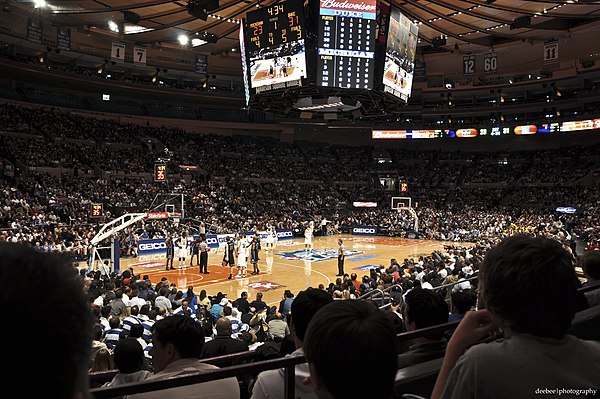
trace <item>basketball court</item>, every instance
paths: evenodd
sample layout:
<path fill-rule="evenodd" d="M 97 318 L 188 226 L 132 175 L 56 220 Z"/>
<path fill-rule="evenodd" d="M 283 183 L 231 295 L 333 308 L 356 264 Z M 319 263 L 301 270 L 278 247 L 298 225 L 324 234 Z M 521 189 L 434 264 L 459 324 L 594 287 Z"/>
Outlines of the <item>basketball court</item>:
<path fill-rule="evenodd" d="M 208 274 L 200 274 L 198 266 L 189 267 L 190 257 L 186 258 L 187 268 L 165 271 L 165 254 L 148 255 L 135 258 L 121 258 L 121 270 L 132 266 L 135 274 L 148 275 L 154 285 L 164 277 L 176 284 L 179 289 L 185 292 L 188 286 L 192 286 L 197 294 L 204 288 L 208 295 L 215 295 L 220 291 L 232 299 L 238 298 L 243 291 L 248 292 L 250 301 L 254 299 L 257 292 L 264 292 L 263 300 L 270 305 L 277 305 L 282 298 L 285 289 L 289 289 L 295 294 L 309 287 L 317 287 L 322 283 L 325 287 L 336 280 L 338 238 L 342 238 L 346 249 L 345 272 L 349 274 L 355 272 L 360 277 L 365 274 L 369 275 L 369 269 L 381 265 L 389 266 L 391 257 L 401 261 L 406 258 L 416 258 L 420 255 L 425 255 L 442 248 L 448 242 L 376 236 L 336 235 L 330 236 L 313 237 L 313 250 L 304 250 L 304 238 L 280 241 L 275 244 L 274 250 L 265 250 L 264 244 L 259 256 L 260 275 L 251 275 L 252 265 L 248 266 L 247 277 L 228 280 L 229 268 L 221 266 L 223 255 L 222 250 L 212 250 L 209 254 Z M 177 269 L 178 259 L 176 255 L 173 264 Z M 234 275 L 238 272 L 235 267 Z"/>

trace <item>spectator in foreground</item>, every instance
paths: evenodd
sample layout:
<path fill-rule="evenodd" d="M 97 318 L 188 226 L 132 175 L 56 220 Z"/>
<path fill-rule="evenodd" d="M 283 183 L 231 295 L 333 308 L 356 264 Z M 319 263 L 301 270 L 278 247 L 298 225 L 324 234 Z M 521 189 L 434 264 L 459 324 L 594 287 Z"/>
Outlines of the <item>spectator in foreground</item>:
<path fill-rule="evenodd" d="M 56 254 L 43 253 L 17 244 L 0 243 L 0 281 L 4 283 L 4 287 L 0 292 L 0 302 L 9 309 L 21 309 L 12 316 L 15 326 L 28 325 L 34 320 L 44 326 L 44 337 L 51 345 L 35 345 L 39 340 L 39 329 L 23 328 L 15 335 L 12 330 L 3 329 L 2 341 L 19 348 L 18 356 L 11 357 L 11 366 L 3 371 L 4 389 L 13 392 L 23 388 L 23 371 L 37 369 L 32 359 L 48 359 L 53 366 L 40 368 L 35 373 L 35 383 L 26 385 L 27 397 L 47 397 L 50 391 L 53 398 L 69 399 L 89 397 L 88 370 L 91 353 L 92 331 L 93 324 L 92 316 L 83 287 L 83 283 L 76 270 L 67 258 Z M 34 293 L 40 299 L 34 306 L 23 307 L 22 292 Z"/>
<path fill-rule="evenodd" d="M 304 348 L 310 371 L 311 380 L 319 398 L 376 398 L 385 399 L 392 398 L 397 366 L 397 354 L 395 348 L 396 337 L 393 325 L 389 317 L 372 303 L 364 301 L 335 301 L 321 309 L 310 321 L 304 343 Z M 366 367 L 357 367 L 356 360 L 357 354 L 360 354 L 360 362 Z"/>
<path fill-rule="evenodd" d="M 579 263 L 587 280 L 584 286 L 594 286 L 596 288 L 584 293 L 589 306 L 593 306 L 600 305 L 600 250 L 592 250 L 584 253 L 579 259 Z"/>
<path fill-rule="evenodd" d="M 439 292 L 428 289 L 419 289 L 417 290 L 412 290 L 406 295 L 404 307 L 404 318 L 407 331 L 412 331 L 443 324 L 448 322 L 448 307 L 443 296 Z M 443 357 L 445 352 L 447 342 L 443 337 L 442 332 L 419 337 L 414 339 L 414 343 L 407 352 L 398 355 L 398 368 L 408 367 L 423 362 Z"/>
<path fill-rule="evenodd" d="M 151 375 L 150 371 L 144 369 L 145 362 L 145 358 L 143 349 L 135 338 L 124 338 L 118 342 L 114 350 L 114 363 L 119 371 L 110 382 L 105 383 L 102 387 L 111 387 L 124 384 L 138 382 L 145 380 Z"/>
<path fill-rule="evenodd" d="M 597 372 L 600 368 L 600 342 L 582 340 L 566 334 L 575 313 L 578 281 L 575 274 L 572 256 L 556 241 L 541 237 L 511 236 L 487 252 L 480 270 L 481 304 L 488 309 L 467 312 L 451 338 L 431 398 L 533 397 L 540 388 L 600 388 Z M 504 332 L 504 339 L 489 343 L 470 346 L 499 327 Z"/>
<path fill-rule="evenodd" d="M 231 337 L 232 333 L 232 323 L 228 318 L 224 317 L 217 320 L 215 328 L 216 328 L 216 336 L 205 344 L 204 349 L 203 357 L 207 358 L 225 355 L 235 353 L 247 351 L 249 350 L 248 345 L 242 341 Z"/>
<path fill-rule="evenodd" d="M 196 372 L 205 372 L 218 369 L 218 367 L 203 363 L 199 360 L 203 353 L 205 339 L 203 330 L 199 323 L 189 317 L 181 315 L 172 315 L 156 322 L 153 327 L 151 356 L 154 372 L 146 381 L 168 379 Z M 239 386 L 235 377 L 203 383 L 181 386 L 167 389 L 154 391 L 128 396 L 129 399 L 172 398 L 202 399 L 206 398 L 217 399 L 223 399 L 238 398 L 240 394 Z"/>
<path fill-rule="evenodd" d="M 293 357 L 304 356 L 303 343 L 305 338 L 306 330 L 311 319 L 321 308 L 333 301 L 332 297 L 326 291 L 310 288 L 299 293 L 291 304 L 291 313 L 290 326 L 291 334 L 294 339 L 296 350 L 287 356 Z M 252 399 L 284 398 L 284 369 L 278 369 L 265 371 L 259 374 L 252 389 Z M 317 397 L 314 388 L 314 384 L 307 384 L 305 380 L 309 376 L 308 363 L 303 363 L 295 366 L 295 398 L 305 399 L 309 398 L 312 399 Z"/>

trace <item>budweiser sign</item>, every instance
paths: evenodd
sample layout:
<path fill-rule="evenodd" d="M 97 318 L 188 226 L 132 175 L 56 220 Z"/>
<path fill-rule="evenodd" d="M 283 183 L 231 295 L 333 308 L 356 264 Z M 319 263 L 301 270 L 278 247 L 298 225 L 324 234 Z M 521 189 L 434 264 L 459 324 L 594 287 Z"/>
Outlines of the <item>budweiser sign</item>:
<path fill-rule="evenodd" d="M 366 12 L 376 12 L 376 0 L 366 2 L 362 1 L 350 0 L 320 0 L 320 8 L 344 10 Z"/>

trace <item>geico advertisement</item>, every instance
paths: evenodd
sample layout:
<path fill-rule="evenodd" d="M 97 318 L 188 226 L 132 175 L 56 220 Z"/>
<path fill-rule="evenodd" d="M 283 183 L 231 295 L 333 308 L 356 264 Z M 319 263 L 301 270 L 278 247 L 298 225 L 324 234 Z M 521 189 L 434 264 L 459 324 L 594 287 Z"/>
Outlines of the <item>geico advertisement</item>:
<path fill-rule="evenodd" d="M 352 234 L 355 235 L 376 235 L 377 231 L 377 227 L 375 226 L 354 226 L 352 229 Z"/>
<path fill-rule="evenodd" d="M 138 241 L 138 254 L 147 254 L 155 252 L 166 252 L 166 248 L 165 239 L 155 239 L 153 240 L 142 240 Z"/>

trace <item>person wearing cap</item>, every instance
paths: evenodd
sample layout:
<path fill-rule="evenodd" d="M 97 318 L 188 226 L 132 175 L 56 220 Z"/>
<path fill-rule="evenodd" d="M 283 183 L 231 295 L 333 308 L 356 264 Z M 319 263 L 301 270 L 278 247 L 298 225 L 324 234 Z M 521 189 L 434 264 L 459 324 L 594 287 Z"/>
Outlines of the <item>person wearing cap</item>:
<path fill-rule="evenodd" d="M 223 308 L 228 305 L 229 305 L 229 300 L 225 297 L 223 297 L 219 303 L 213 305 L 211 308 L 210 312 L 216 321 L 217 320 L 222 317 Z"/>

